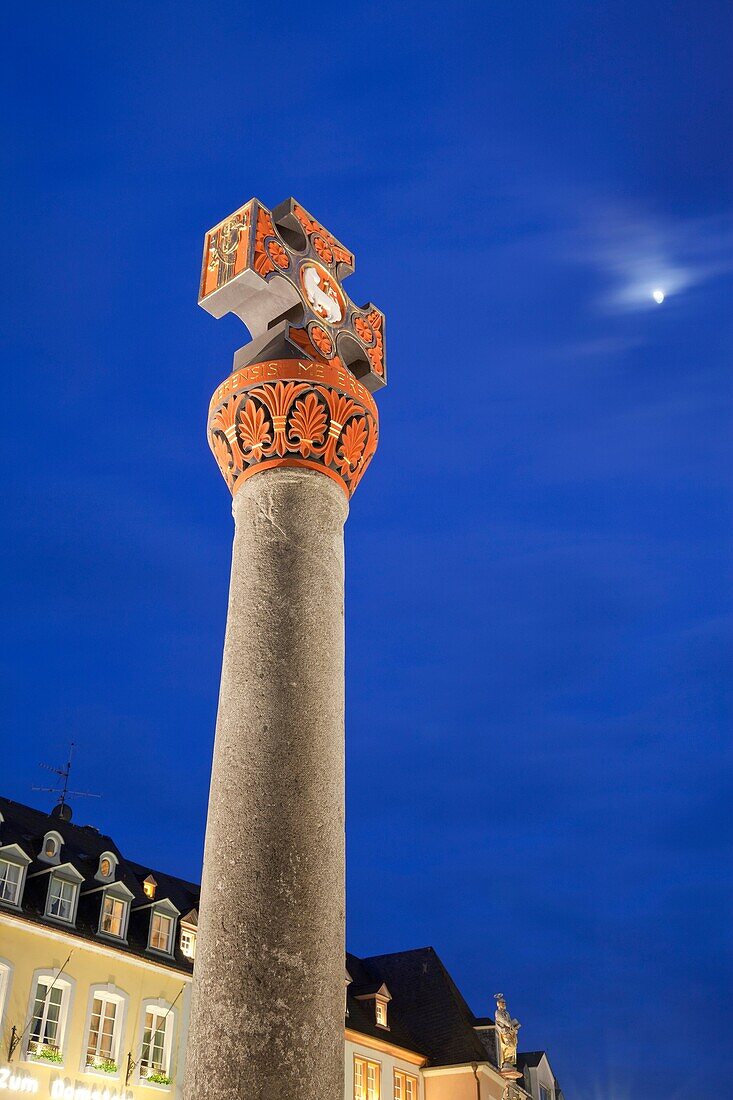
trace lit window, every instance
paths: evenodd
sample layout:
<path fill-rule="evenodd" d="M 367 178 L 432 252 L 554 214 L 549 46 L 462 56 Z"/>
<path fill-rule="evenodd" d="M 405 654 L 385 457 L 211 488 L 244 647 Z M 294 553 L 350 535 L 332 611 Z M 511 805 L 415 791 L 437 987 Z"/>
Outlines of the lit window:
<path fill-rule="evenodd" d="M 180 946 L 182 954 L 188 958 L 195 959 L 196 947 L 196 933 L 189 929 L 182 929 L 180 936 Z"/>
<path fill-rule="evenodd" d="M 394 1100 L 417 1100 L 418 1094 L 418 1078 L 414 1076 L 395 1069 L 394 1078 Z"/>
<path fill-rule="evenodd" d="M 101 875 L 104 877 L 109 877 L 111 870 L 111 862 L 109 858 L 105 857 L 100 862 L 99 870 Z"/>
<path fill-rule="evenodd" d="M 151 1006 L 145 1012 L 140 1060 L 140 1075 L 142 1079 L 151 1079 L 168 1078 L 170 1067 L 171 1033 L 172 1016 L 169 1011 L 161 1007 Z"/>
<path fill-rule="evenodd" d="M 50 883 L 46 915 L 54 917 L 68 922 L 72 922 L 77 888 L 75 883 L 62 879 L 56 875 L 53 875 Z"/>
<path fill-rule="evenodd" d="M 167 953 L 171 953 L 171 947 L 173 927 L 173 918 L 162 913 L 154 911 L 151 918 L 150 941 L 149 946 L 151 949 Z"/>
<path fill-rule="evenodd" d="M 355 1056 L 354 1063 L 354 1100 L 380 1100 L 380 1068 L 379 1064 Z"/>
<path fill-rule="evenodd" d="M 41 1058 L 60 1053 L 62 1047 L 66 1010 L 68 1005 L 69 987 L 51 977 L 39 977 L 36 988 L 29 1036 L 28 1053 L 33 1056 Z"/>
<path fill-rule="evenodd" d="M 124 936 L 124 925 L 127 905 L 124 901 L 106 894 L 103 901 L 100 928 L 101 932 L 121 938 Z"/>
<path fill-rule="evenodd" d="M 148 875 L 143 882 L 143 890 L 146 896 L 151 900 L 155 898 L 155 895 L 157 886 L 157 882 L 152 875 Z"/>
<path fill-rule="evenodd" d="M 103 1068 L 106 1072 L 115 1072 L 117 1068 L 117 1021 L 120 1014 L 120 1002 L 118 998 L 98 992 L 93 998 L 86 1054 L 86 1066 Z"/>
<path fill-rule="evenodd" d="M 2 1022 L 6 1000 L 10 986 L 12 971 L 11 965 L 6 962 L 0 961 L 0 1022 Z"/>
<path fill-rule="evenodd" d="M 378 1026 L 387 1027 L 387 1002 L 377 999 L 376 1002 L 376 1023 Z"/>
<path fill-rule="evenodd" d="M 22 866 L 6 860 L 0 860 L 0 900 L 13 905 L 17 904 L 19 899 L 20 885 L 22 874 Z"/>
<path fill-rule="evenodd" d="M 58 848 L 58 844 L 55 838 L 49 836 L 46 839 L 44 847 L 44 853 L 47 858 L 52 858 L 56 855 Z"/>

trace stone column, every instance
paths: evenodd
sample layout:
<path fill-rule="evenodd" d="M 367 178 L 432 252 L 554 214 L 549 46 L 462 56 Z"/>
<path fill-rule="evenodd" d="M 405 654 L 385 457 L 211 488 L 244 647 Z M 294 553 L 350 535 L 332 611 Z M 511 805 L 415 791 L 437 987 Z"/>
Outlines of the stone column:
<path fill-rule="evenodd" d="M 372 391 L 385 384 L 384 317 L 374 305 L 356 307 L 343 292 L 340 280 L 353 269 L 353 255 L 291 198 L 271 212 L 255 199 L 206 234 L 200 302 L 215 317 L 231 310 L 246 321 L 254 340 L 235 355 L 234 372 L 216 389 L 209 408 L 209 443 L 232 495 L 235 527 L 230 593 L 209 806 L 185 1084 L 186 1100 L 344 1100 L 344 525 L 349 500 L 377 448 L 378 418 Z"/>
<path fill-rule="evenodd" d="M 248 480 L 234 498 L 235 536 L 208 822 L 196 964 L 197 980 L 189 1044 L 187 1091 L 189 1099 L 214 1096 L 224 1100 L 286 1097 L 290 1100 L 343 1098 L 344 956 L 344 576 L 343 525 L 349 508 L 343 491 L 335 482 L 310 469 L 275 468 Z"/>

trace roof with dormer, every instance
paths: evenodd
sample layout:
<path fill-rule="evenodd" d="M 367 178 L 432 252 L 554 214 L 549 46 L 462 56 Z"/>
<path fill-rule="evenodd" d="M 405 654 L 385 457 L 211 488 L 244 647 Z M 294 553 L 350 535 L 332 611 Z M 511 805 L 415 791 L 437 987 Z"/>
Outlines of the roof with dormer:
<path fill-rule="evenodd" d="M 158 868 L 126 858 L 113 839 L 89 825 L 81 825 L 0 797 L 0 848 L 15 844 L 30 862 L 21 904 L 22 918 L 57 928 L 58 923 L 45 915 L 48 875 L 69 865 L 81 879 L 79 903 L 75 925 L 63 925 L 68 934 L 96 942 L 190 974 L 194 966 L 182 953 L 176 936 L 173 958 L 165 959 L 147 949 L 151 906 L 164 903 L 175 908 L 183 924 L 192 927 L 197 924 L 200 895 L 199 885 L 168 874 Z M 491 1021 L 474 1015 L 434 948 L 424 948 L 363 958 L 347 953 L 347 1028 L 424 1057 L 430 1066 L 445 1066 L 492 1061 L 475 1028 Z M 116 884 L 123 884 L 132 905 L 126 945 L 98 935 L 102 891 Z M 56 865 L 40 859 L 44 838 L 50 830 L 59 834 L 63 841 Z M 113 880 L 100 881 L 97 875 L 102 854 L 111 853 L 117 861 Z M 378 1025 L 376 1017 L 377 998 L 387 1003 L 387 1027 Z M 144 893 L 143 884 L 152 877 L 156 884 L 154 902 Z"/>
<path fill-rule="evenodd" d="M 81 878 L 76 923 L 62 926 L 68 934 L 105 944 L 123 952 L 134 954 L 190 974 L 192 970 L 192 961 L 182 954 L 176 938 L 172 958 L 164 958 L 148 949 L 150 910 L 153 905 L 169 903 L 182 915 L 199 906 L 199 886 L 125 858 L 113 839 L 89 825 L 78 825 L 0 796 L 0 849 L 15 843 L 30 860 L 21 903 L 22 916 L 26 919 L 58 928 L 60 923 L 45 915 L 49 875 L 70 866 Z M 116 884 L 121 884 L 129 891 L 130 915 L 126 943 L 119 941 L 112 943 L 98 932 L 102 891 Z M 56 864 L 41 858 L 44 837 L 52 830 L 63 840 Z M 104 882 L 96 878 L 103 853 L 111 853 L 118 861 L 114 871 L 114 878 Z M 157 884 L 154 902 L 145 895 L 142 882 L 152 873 Z"/>

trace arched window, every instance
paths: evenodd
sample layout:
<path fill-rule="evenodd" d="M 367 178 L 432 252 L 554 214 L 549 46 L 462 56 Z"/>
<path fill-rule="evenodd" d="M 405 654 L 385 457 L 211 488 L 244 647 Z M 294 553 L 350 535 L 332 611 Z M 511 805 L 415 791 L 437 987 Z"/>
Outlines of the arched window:
<path fill-rule="evenodd" d="M 41 850 L 37 858 L 43 862 L 55 864 L 59 864 L 60 851 L 64 842 L 62 837 L 56 830 L 51 830 L 45 834 Z"/>
<path fill-rule="evenodd" d="M 83 1068 L 88 1072 L 99 1073 L 107 1077 L 120 1076 L 122 1039 L 124 1032 L 124 1023 L 128 1000 L 127 994 L 119 988 L 109 985 L 93 985 L 90 990 L 85 1029 L 85 1042 L 83 1056 Z"/>
<path fill-rule="evenodd" d="M 10 987 L 12 976 L 13 966 L 8 959 L 0 959 L 0 1034 L 3 1034 L 4 1028 L 4 1017 L 5 1009 L 9 999 Z"/>
<path fill-rule="evenodd" d="M 97 871 L 95 877 L 99 881 L 108 882 L 114 879 L 118 861 L 116 856 L 111 852 L 103 852 L 100 857 Z"/>
<path fill-rule="evenodd" d="M 63 1064 L 65 1044 L 68 1031 L 74 982 L 68 975 L 57 970 L 39 970 L 34 973 L 29 1010 L 30 1024 L 26 1038 L 25 1056 L 33 1060 Z"/>
<path fill-rule="evenodd" d="M 175 1010 L 163 1000 L 148 1000 L 143 1002 L 140 1054 L 138 1068 L 139 1080 L 164 1085 L 170 1084 L 172 1080 L 172 1066 L 173 1040 L 175 1021 Z"/>

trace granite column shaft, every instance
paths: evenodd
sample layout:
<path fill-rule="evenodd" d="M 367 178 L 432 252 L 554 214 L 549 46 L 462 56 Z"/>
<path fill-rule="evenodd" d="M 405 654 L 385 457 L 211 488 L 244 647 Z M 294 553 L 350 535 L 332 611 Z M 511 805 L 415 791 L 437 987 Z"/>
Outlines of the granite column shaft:
<path fill-rule="evenodd" d="M 343 1100 L 344 958 L 344 523 L 349 509 L 344 490 L 333 479 L 311 469 L 277 468 L 261 471 L 241 484 L 232 501 L 235 526 L 229 601 L 207 827 L 192 1015 L 187 1050 L 186 1093 L 188 1100 Z"/>

